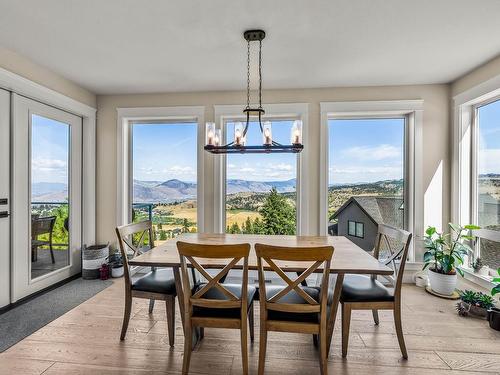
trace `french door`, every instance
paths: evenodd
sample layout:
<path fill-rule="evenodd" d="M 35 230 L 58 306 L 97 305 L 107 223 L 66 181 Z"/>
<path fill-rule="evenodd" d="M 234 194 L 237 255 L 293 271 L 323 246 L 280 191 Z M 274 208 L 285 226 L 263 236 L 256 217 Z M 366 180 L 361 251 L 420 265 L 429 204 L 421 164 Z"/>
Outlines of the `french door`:
<path fill-rule="evenodd" d="M 82 119 L 72 114 L 16 94 L 12 94 L 12 153 L 11 214 L 12 236 L 11 303 L 76 274 L 81 270 L 82 156 Z"/>
<path fill-rule="evenodd" d="M 10 92 L 0 89 L 0 309 L 10 303 L 10 211 L 9 206 L 10 202 L 9 198 L 10 164 L 10 130 Z"/>

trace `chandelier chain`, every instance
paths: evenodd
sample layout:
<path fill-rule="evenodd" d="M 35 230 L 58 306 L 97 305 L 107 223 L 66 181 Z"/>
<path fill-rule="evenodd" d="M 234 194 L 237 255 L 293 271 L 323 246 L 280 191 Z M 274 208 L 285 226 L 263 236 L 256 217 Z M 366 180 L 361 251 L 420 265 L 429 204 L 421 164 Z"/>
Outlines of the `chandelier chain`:
<path fill-rule="evenodd" d="M 262 108 L 262 40 L 259 40 L 259 108 Z"/>
<path fill-rule="evenodd" d="M 247 41 L 247 107 L 245 108 L 249 109 L 250 107 L 250 41 Z"/>

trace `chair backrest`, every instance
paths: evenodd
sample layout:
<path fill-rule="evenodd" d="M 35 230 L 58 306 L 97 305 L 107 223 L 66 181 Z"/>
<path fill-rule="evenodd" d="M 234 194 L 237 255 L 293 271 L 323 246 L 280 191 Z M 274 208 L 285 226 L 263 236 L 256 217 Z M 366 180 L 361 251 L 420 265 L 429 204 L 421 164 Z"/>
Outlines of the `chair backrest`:
<path fill-rule="evenodd" d="M 379 224 L 377 237 L 374 252 L 374 257 L 378 259 L 381 250 L 384 245 L 390 254 L 388 258 L 381 261 L 386 265 L 394 269 L 394 277 L 390 279 L 393 281 L 395 289 L 395 294 L 399 297 L 401 290 L 402 280 L 405 266 L 412 237 L 412 233 L 401 229 L 384 224 Z M 399 260 L 399 268 L 395 261 Z"/>
<path fill-rule="evenodd" d="M 246 309 L 247 305 L 248 271 L 248 259 L 250 248 L 250 244 L 213 245 L 195 244 L 178 241 L 177 246 L 180 258 L 181 268 L 181 275 L 184 293 L 184 301 L 186 313 L 190 313 L 193 306 L 212 308 L 237 308 Z M 238 264 L 243 259 L 243 274 L 241 288 L 241 296 L 237 296 L 222 285 L 221 279 L 234 267 Z M 188 274 L 188 268 L 187 261 L 207 280 L 206 284 L 198 290 L 193 293 Z M 197 259 L 202 259 L 219 260 L 214 263 L 219 263 L 221 259 L 229 260 L 222 270 L 218 272 L 215 276 L 210 275 Z M 227 298 L 226 300 L 219 300 L 206 298 L 202 298 L 211 288 L 215 288 Z"/>
<path fill-rule="evenodd" d="M 125 282 L 131 285 L 130 270 L 128 261 L 138 255 L 153 248 L 154 246 L 154 240 L 152 222 L 148 220 L 136 223 L 127 224 L 116 228 L 116 232 L 123 261 Z M 144 244 L 147 238 L 147 245 Z"/>
<path fill-rule="evenodd" d="M 31 225 L 31 232 L 33 239 L 40 235 L 49 233 L 50 237 L 49 241 L 51 241 L 52 234 L 56 219 L 56 216 L 52 216 L 48 217 L 39 217 L 32 220 Z"/>
<path fill-rule="evenodd" d="M 264 244 L 256 244 L 255 247 L 258 263 L 260 304 L 261 308 L 290 312 L 303 313 L 326 312 L 327 297 L 329 273 L 332 255 L 334 250 L 332 246 L 295 248 L 266 245 Z M 320 298 L 318 302 L 304 291 L 300 284 L 310 275 L 319 269 L 323 265 Z M 269 298 L 267 298 L 265 278 L 264 275 L 264 262 L 274 272 L 288 285 L 285 288 Z M 300 274 L 295 280 L 290 279 L 277 263 L 285 261 L 289 267 L 296 263 L 297 269 L 308 267 L 305 271 Z M 286 295 L 293 291 L 308 303 L 306 304 L 294 304 L 280 303 L 280 300 Z M 325 318 L 327 314 L 323 314 Z"/>

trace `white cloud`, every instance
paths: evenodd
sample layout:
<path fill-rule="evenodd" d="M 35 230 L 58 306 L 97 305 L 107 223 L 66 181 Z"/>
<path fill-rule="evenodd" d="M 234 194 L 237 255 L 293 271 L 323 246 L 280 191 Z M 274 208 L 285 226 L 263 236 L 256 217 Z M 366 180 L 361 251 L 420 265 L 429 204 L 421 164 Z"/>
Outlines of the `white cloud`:
<path fill-rule="evenodd" d="M 42 171 L 58 170 L 62 170 L 67 168 L 67 162 L 63 160 L 57 159 L 36 159 L 32 161 L 32 169 L 36 169 Z"/>
<path fill-rule="evenodd" d="M 343 156 L 347 158 L 353 159 L 364 160 L 381 160 L 393 158 L 402 157 L 402 149 L 388 144 L 382 144 L 375 146 L 359 146 L 351 147 L 342 151 Z"/>
<path fill-rule="evenodd" d="M 494 173 L 500 173 L 500 149 L 484 149 L 479 151 L 479 174 Z"/>

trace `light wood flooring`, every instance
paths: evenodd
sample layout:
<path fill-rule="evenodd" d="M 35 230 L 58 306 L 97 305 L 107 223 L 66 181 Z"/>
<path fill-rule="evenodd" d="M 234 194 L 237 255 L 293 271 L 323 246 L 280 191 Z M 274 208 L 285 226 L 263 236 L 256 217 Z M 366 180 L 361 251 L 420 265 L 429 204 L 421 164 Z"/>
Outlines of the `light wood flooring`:
<path fill-rule="evenodd" d="M 93 375 L 179 374 L 182 367 L 183 336 L 177 309 L 175 348 L 169 348 L 164 305 L 158 301 L 152 314 L 148 315 L 147 300 L 135 300 L 127 337 L 123 343 L 119 340 L 123 309 L 123 282 L 118 281 L 102 292 L 36 332 L 0 355 L 0 374 Z M 489 328 L 486 321 L 460 317 L 455 313 L 454 302 L 430 296 L 423 290 L 407 284 L 403 289 L 403 326 L 410 358 L 406 362 L 401 357 L 390 312 L 380 312 L 380 326 L 374 326 L 370 311 L 353 311 L 348 357 L 342 360 L 340 353 L 340 324 L 337 322 L 329 360 L 329 374 L 449 374 L 500 373 L 500 333 Z M 319 374 L 317 352 L 312 343 L 312 338 L 307 335 L 274 333 L 270 332 L 268 342 L 266 374 Z M 239 332 L 231 330 L 205 329 L 205 339 L 195 348 L 191 360 L 191 374 L 241 374 Z M 257 370 L 258 346 L 258 328 L 255 343 L 249 345 L 250 373 L 255 374 Z"/>

